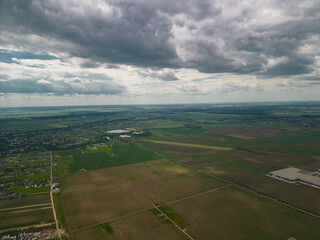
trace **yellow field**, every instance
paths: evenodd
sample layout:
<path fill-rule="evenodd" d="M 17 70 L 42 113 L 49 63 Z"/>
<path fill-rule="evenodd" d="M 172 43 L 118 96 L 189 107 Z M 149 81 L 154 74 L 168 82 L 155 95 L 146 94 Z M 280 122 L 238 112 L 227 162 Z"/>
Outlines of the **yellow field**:
<path fill-rule="evenodd" d="M 176 142 L 164 141 L 152 140 L 148 140 L 151 142 L 161 144 L 173 145 L 187 147 L 201 148 L 205 149 L 220 150 L 224 151 L 231 150 L 234 148 L 224 147 L 215 146 L 205 145 L 196 144 L 186 143 Z"/>

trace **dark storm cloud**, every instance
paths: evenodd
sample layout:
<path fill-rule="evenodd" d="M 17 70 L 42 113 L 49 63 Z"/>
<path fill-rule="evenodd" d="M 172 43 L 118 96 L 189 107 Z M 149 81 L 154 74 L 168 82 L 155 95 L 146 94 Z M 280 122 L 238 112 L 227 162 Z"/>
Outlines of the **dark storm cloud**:
<path fill-rule="evenodd" d="M 78 94 L 93 95 L 114 95 L 123 93 L 126 90 L 122 86 L 115 84 L 110 83 L 96 82 L 84 83 L 80 80 L 70 81 L 72 82 L 58 81 L 49 80 L 19 79 L 13 79 L 15 80 L 4 81 L 0 81 L 0 93 L 12 93 L 33 94 L 31 93 L 62 95 Z"/>
<path fill-rule="evenodd" d="M 319 52 L 316 42 L 320 34 L 320 1 L 265 1 L 258 3 L 254 0 L 246 5 L 241 1 L 197 1 L 193 0 L 183 1 L 149 1 L 145 0 L 129 1 L 73 1 L 3 0 L 0 4 L 0 43 L 4 46 L 12 46 L 24 48 L 34 48 L 41 47 L 40 51 L 63 52 L 72 57 L 79 57 L 84 59 L 79 66 L 86 68 L 93 68 L 98 67 L 102 64 L 125 64 L 145 67 L 160 68 L 194 68 L 207 73 L 223 73 L 252 74 L 263 77 L 271 77 L 297 75 L 313 73 L 317 67 L 315 59 Z M 171 74 L 161 77 L 167 81 L 178 80 L 175 76 Z M 302 48 L 309 45 L 317 49 L 313 52 L 305 52 Z M 273 16 L 271 11 L 277 11 L 282 15 L 277 18 L 277 14 Z M 259 16 L 264 10 L 271 12 L 263 16 Z M 270 60 L 275 60 L 276 64 L 269 65 Z M 41 39 L 48 39 L 48 43 L 41 41 Z M 40 38 L 27 38 L 32 35 Z M 283 57 L 283 61 L 276 60 Z"/>

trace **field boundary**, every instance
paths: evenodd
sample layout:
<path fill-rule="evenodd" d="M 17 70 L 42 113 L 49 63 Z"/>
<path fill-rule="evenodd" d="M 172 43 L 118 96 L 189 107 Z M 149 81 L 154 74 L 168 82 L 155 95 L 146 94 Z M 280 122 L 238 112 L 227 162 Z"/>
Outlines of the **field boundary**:
<path fill-rule="evenodd" d="M 49 206 L 47 207 L 38 208 L 32 209 L 25 209 L 12 212 L 11 212 L 12 214 L 17 213 L 23 213 L 27 212 L 38 211 L 50 209 L 53 207 Z"/>
<path fill-rule="evenodd" d="M 69 233 L 73 233 L 77 232 L 90 228 L 97 226 L 104 223 L 109 222 L 121 220 L 125 218 L 130 217 L 134 215 L 148 211 L 154 208 L 155 207 L 151 207 L 149 208 L 145 208 L 141 210 L 135 211 L 125 215 L 118 217 L 110 219 L 105 219 L 96 223 L 78 229 L 72 230 L 74 231 L 69 231 Z M 163 203 L 157 206 L 159 207 L 163 205 L 169 205 L 178 202 L 194 198 L 205 194 L 219 190 L 220 190 L 229 186 L 231 186 L 228 184 L 226 185 L 225 185 L 211 189 L 208 190 L 203 192 L 192 195 L 179 199 L 169 202 Z"/>
<path fill-rule="evenodd" d="M 129 143 L 132 144 L 136 146 L 152 152 L 181 165 L 185 166 L 197 171 L 213 177 L 231 185 L 246 192 L 250 193 L 261 198 L 265 199 L 287 208 L 294 210 L 298 212 L 309 216 L 320 220 L 320 215 L 304 210 L 281 201 L 273 198 L 261 193 L 255 191 L 240 185 L 228 180 L 213 174 L 197 168 L 185 163 L 179 161 L 171 157 L 165 155 L 161 153 L 159 153 L 144 146 L 141 146 L 131 142 Z"/>
<path fill-rule="evenodd" d="M 13 228 L 5 229 L 0 230 L 0 234 L 7 232 L 17 231 L 30 230 L 28 229 L 39 228 L 51 226 L 55 224 L 55 222 L 49 222 L 51 223 L 38 224 L 26 226 L 21 227 L 17 227 Z"/>
<path fill-rule="evenodd" d="M 157 206 L 160 207 L 164 205 L 168 205 L 172 204 L 186 200 L 188 200 L 205 194 L 219 190 L 226 188 L 230 186 L 230 184 L 225 184 L 227 185 L 223 185 L 223 186 L 208 190 L 200 193 L 185 197 L 181 199 L 176 200 L 166 203 L 164 203 Z"/>
<path fill-rule="evenodd" d="M 17 207 L 8 208 L 0 209 L 0 212 L 2 212 L 14 210 L 27 208 L 38 207 L 47 205 L 51 205 L 51 201 L 50 203 L 37 204 L 33 205 L 29 205 Z"/>
<path fill-rule="evenodd" d="M 162 214 L 173 224 L 184 234 L 189 238 L 189 239 L 194 240 L 188 233 L 179 226 L 170 218 L 157 206 L 150 200 L 146 197 L 140 192 L 137 190 L 133 184 L 128 183 L 134 191 L 140 195 L 143 199 L 150 203 L 153 207 L 154 208 L 156 209 Z"/>

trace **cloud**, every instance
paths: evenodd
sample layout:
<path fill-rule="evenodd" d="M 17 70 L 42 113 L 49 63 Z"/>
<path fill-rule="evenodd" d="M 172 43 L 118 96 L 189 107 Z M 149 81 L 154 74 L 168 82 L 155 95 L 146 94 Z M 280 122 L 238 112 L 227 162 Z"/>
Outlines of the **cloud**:
<path fill-rule="evenodd" d="M 148 1 L 144 0 L 132 1 L 104 1 L 100 0 L 90 1 L 75 1 L 5 0 L 0 2 L 0 46 L 18 48 L 25 50 L 51 52 L 69 57 L 76 57 L 83 60 L 79 62 L 79 66 L 85 68 L 96 68 L 104 64 L 112 66 L 120 64 L 152 68 L 193 68 L 205 73 L 225 73 L 248 74 L 271 77 L 297 75 L 309 73 L 313 73 L 314 69 L 319 67 L 315 59 L 320 50 L 318 43 L 320 30 L 320 2 L 315 0 L 306 1 L 266 1 L 262 2 L 250 1 L 197 1 L 193 0 L 181 1 Z M 268 65 L 269 60 L 283 57 L 291 59 L 273 66 Z M 307 46 L 314 49 L 313 53 L 308 52 L 303 48 Z"/>
<path fill-rule="evenodd" d="M 32 79 L 13 79 L 15 80 L 4 81 L 0 81 L 0 93 L 12 93 L 31 94 L 35 93 L 40 94 L 67 95 L 79 94 L 80 95 L 115 95 L 120 94 L 125 92 L 125 88 L 123 86 L 111 83 L 97 82 L 84 83 L 79 80 L 74 81 L 70 82 L 62 81 L 47 80 L 43 79 L 38 80 Z"/>
<path fill-rule="evenodd" d="M 163 70 L 165 71 L 159 71 L 146 70 L 142 71 L 139 71 L 138 73 L 142 78 L 146 78 L 155 79 L 163 81 L 175 81 L 179 80 L 179 79 L 173 71 Z"/>

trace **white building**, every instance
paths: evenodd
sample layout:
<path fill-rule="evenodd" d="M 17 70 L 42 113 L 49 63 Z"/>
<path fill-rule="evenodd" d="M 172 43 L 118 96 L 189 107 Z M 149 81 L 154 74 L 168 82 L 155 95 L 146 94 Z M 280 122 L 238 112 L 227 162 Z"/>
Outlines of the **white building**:
<path fill-rule="evenodd" d="M 300 169 L 294 167 L 290 167 L 284 169 L 273 171 L 268 174 L 268 176 L 281 180 L 291 183 L 295 183 L 299 182 L 305 184 L 315 187 L 320 188 L 320 177 L 317 171 L 316 172 L 312 172 Z"/>

